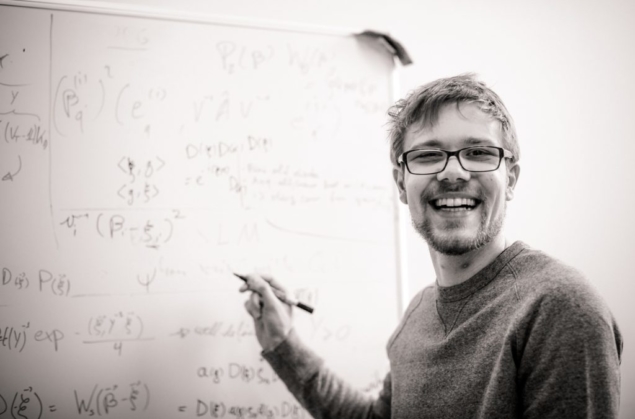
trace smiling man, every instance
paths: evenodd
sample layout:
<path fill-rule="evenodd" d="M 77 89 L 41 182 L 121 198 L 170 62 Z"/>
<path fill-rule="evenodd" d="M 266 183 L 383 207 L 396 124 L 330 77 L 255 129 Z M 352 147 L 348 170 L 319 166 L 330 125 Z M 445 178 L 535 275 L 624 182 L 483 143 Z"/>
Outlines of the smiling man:
<path fill-rule="evenodd" d="M 467 278 L 466 274 L 474 273 L 487 264 L 506 247 L 502 229 L 505 216 L 506 202 L 512 198 L 520 168 L 516 161 L 519 152 L 510 120 L 501 113 L 501 120 L 493 118 L 481 109 L 482 103 L 465 101 L 457 101 L 444 104 L 434 113 L 426 109 L 429 115 L 422 115 L 404 129 L 398 124 L 393 133 L 393 149 L 408 150 L 399 155 L 394 173 L 402 202 L 408 204 L 414 226 L 430 245 L 440 285 L 453 285 Z M 446 277 L 444 268 L 453 264 L 441 263 L 441 255 L 454 256 L 466 255 L 458 266 L 463 273 Z M 503 125 L 507 127 L 509 139 L 505 141 Z M 450 258 L 446 261 L 458 261 L 458 258 Z"/>
<path fill-rule="evenodd" d="M 620 363 L 622 344 L 620 332 L 607 306 L 578 271 L 521 242 L 508 243 L 503 233 L 507 200 L 511 200 L 520 174 L 519 149 L 512 119 L 499 97 L 471 74 L 438 80 L 423 86 L 391 108 L 391 158 L 400 200 L 408 205 L 414 227 L 428 243 L 437 282 L 417 293 L 386 346 L 391 368 L 378 399 L 369 399 L 336 377 L 294 332 L 288 308 L 275 297 L 273 289 L 284 290 L 273 278 L 252 274 L 240 291 L 253 291 L 245 306 L 255 322 L 257 336 L 264 356 L 297 399 L 315 418 L 616 418 L 619 410 Z"/>

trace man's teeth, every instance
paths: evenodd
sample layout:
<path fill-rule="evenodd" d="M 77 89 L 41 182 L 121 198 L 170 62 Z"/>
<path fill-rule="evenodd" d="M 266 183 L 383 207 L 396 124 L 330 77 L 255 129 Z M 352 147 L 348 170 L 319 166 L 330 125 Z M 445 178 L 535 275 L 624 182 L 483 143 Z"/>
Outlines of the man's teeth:
<path fill-rule="evenodd" d="M 460 206 L 469 207 L 474 207 L 476 204 L 475 200 L 470 198 L 444 198 L 435 200 L 435 205 L 438 207 L 462 207 Z"/>

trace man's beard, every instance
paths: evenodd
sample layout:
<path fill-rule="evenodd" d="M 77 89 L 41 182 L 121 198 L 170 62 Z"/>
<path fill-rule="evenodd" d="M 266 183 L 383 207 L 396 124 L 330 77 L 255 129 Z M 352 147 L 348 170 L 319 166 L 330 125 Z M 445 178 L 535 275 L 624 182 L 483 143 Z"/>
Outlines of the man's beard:
<path fill-rule="evenodd" d="M 472 237 L 465 237 L 460 235 L 446 234 L 437 234 L 430 220 L 426 215 L 427 209 L 427 201 L 422 200 L 422 204 L 425 208 L 422 221 L 418 223 L 413 218 L 412 222 L 414 227 L 417 231 L 433 249 L 442 254 L 453 256 L 461 255 L 480 248 L 492 241 L 500 232 L 503 226 L 506 210 L 506 201 L 502 213 L 488 225 L 487 220 L 486 201 L 481 201 L 480 205 L 481 215 L 479 225 L 476 234 Z M 451 230 L 461 230 L 460 224 L 463 220 L 446 221 Z"/>

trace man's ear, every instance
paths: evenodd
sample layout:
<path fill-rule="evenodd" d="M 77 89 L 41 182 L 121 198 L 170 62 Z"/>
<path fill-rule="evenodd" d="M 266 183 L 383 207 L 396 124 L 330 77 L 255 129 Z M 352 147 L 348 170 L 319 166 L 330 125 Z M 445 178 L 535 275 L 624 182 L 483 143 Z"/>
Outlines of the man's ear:
<path fill-rule="evenodd" d="M 518 163 L 510 163 L 507 168 L 507 179 L 506 196 L 506 200 L 511 201 L 514 196 L 514 190 L 519 178 L 520 172 L 520 167 Z"/>
<path fill-rule="evenodd" d="M 405 189 L 404 184 L 404 172 L 401 167 L 393 167 L 393 177 L 397 187 L 399 194 L 399 198 L 402 203 L 407 204 L 407 198 Z"/>

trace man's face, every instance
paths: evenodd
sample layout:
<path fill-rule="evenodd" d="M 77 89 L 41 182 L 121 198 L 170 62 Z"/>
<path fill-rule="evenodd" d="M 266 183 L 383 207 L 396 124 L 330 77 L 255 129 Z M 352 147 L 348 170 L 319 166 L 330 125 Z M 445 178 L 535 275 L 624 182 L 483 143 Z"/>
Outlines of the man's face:
<path fill-rule="evenodd" d="M 503 160 L 497 171 L 477 173 L 464 170 L 453 155 L 442 173 L 427 175 L 414 175 L 403 169 L 395 169 L 394 175 L 399 189 L 401 202 L 408 204 L 414 226 L 432 248 L 443 254 L 458 255 L 477 249 L 488 243 L 501 232 L 505 216 L 506 202 L 512 198 L 520 167 L 515 164 L 509 166 L 509 161 Z M 433 126 L 413 126 L 407 132 L 404 143 L 404 151 L 415 149 L 442 149 L 452 151 L 475 145 L 503 146 L 501 124 L 473 104 L 461 103 L 457 109 L 456 104 L 448 104 L 441 108 L 437 123 Z"/>

